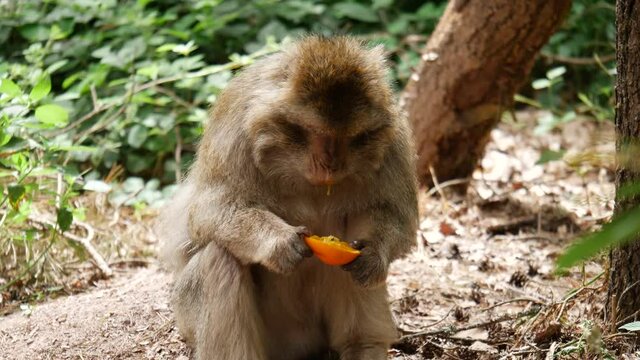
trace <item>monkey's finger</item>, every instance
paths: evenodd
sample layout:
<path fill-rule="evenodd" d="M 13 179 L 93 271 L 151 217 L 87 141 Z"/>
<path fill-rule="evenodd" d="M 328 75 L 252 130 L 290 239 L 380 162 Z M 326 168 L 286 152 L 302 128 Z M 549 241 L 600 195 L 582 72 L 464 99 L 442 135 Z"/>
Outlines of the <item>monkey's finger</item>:
<path fill-rule="evenodd" d="M 301 236 L 310 236 L 312 235 L 310 231 L 304 226 L 300 226 L 296 227 L 296 233 Z"/>
<path fill-rule="evenodd" d="M 342 266 L 343 269 L 350 272 L 355 271 L 359 268 L 364 267 L 369 267 L 368 264 L 375 260 L 375 250 L 371 247 L 366 245 L 365 241 L 359 240 L 361 241 L 353 241 L 350 245 L 360 251 L 360 255 L 356 259 L 349 263 Z"/>
<path fill-rule="evenodd" d="M 362 254 L 352 261 L 346 264 L 341 266 L 342 269 L 346 271 L 353 272 L 362 267 L 365 261 L 363 260 L 362 255 Z"/>
<path fill-rule="evenodd" d="M 303 257 L 309 257 L 313 255 L 313 253 L 310 247 L 306 244 L 304 240 L 300 239 L 300 240 L 293 243 L 293 246 L 296 252 L 297 252 Z"/>
<path fill-rule="evenodd" d="M 348 243 L 353 248 L 357 250 L 362 250 L 366 245 L 364 240 L 354 240 Z"/>
<path fill-rule="evenodd" d="M 294 241 L 293 245 L 294 249 L 304 257 L 309 257 L 313 255 L 313 253 L 309 246 L 308 246 L 304 240 L 304 236 L 310 236 L 311 233 L 307 230 L 307 228 L 303 226 L 296 227 L 296 232 L 299 238 L 298 241 Z"/>

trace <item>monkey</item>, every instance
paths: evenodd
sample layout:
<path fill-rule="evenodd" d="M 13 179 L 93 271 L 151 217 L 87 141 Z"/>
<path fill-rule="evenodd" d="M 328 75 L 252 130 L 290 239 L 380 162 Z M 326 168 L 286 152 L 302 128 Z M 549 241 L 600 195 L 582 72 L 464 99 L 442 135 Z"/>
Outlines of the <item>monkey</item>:
<path fill-rule="evenodd" d="M 232 79 L 213 105 L 188 176 L 159 218 L 158 233 L 165 245 L 163 257 L 175 273 L 171 299 L 179 332 L 193 350 L 195 359 L 244 360 L 285 360 L 316 359 L 331 353 L 343 360 L 386 360 L 389 347 L 398 335 L 389 305 L 386 281 L 390 262 L 407 254 L 415 240 L 418 215 L 415 157 L 410 129 L 397 104 L 387 75 L 388 67 L 383 48 L 367 44 L 352 37 L 307 35 L 246 67 Z M 333 235 L 351 242 L 362 252 L 354 261 L 342 266 L 327 266 L 314 257 L 302 237 L 312 234 Z"/>

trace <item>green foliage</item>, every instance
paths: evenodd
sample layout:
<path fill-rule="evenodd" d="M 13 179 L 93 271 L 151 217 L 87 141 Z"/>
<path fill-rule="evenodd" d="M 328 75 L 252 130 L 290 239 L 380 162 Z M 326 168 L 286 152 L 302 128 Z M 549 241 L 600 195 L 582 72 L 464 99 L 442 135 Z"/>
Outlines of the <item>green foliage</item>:
<path fill-rule="evenodd" d="M 561 27 L 551 38 L 542 51 L 541 59 L 534 68 L 531 87 L 523 89 L 523 94 L 517 96 L 514 101 L 548 111 L 547 115 L 540 116 L 536 130 L 537 135 L 543 135 L 566 122 L 581 118 L 591 118 L 601 121 L 606 120 L 613 121 L 613 87 L 615 72 L 615 0 L 594 1 L 588 0 L 575 0 L 573 4 L 570 13 Z"/>
<path fill-rule="evenodd" d="M 371 34 L 383 31 L 381 36 L 371 35 L 373 40 L 387 44 L 392 52 L 400 51 L 402 37 L 411 33 L 425 33 L 431 31 L 444 8 L 445 1 L 429 2 L 421 6 L 408 1 L 274 1 L 217 1 L 115 0 L 103 1 L 70 0 L 66 1 L 23 1 L 2 5 L 0 37 L 7 44 L 0 53 L 0 92 L 4 93 L 3 102 L 10 106 L 1 112 L 10 120 L 7 132 L 26 126 L 51 144 L 84 145 L 84 151 L 73 151 L 63 155 L 69 165 L 93 178 L 103 175 L 113 166 L 123 163 L 128 173 L 160 178 L 166 183 L 175 180 L 175 167 L 185 169 L 187 164 L 175 164 L 172 154 L 178 143 L 191 144 L 196 142 L 209 105 L 231 77 L 234 69 L 252 60 L 235 54 L 231 66 L 214 65 L 227 62 L 234 53 L 254 53 L 264 48 L 270 38 L 278 42 L 287 36 L 305 32 Z M 397 77 L 407 79 L 409 65 Z M 407 56 L 409 63 L 417 64 L 418 56 Z"/>
<path fill-rule="evenodd" d="M 544 164 L 553 161 L 562 159 L 565 153 L 564 151 L 555 151 L 547 149 L 545 149 L 542 153 L 539 159 L 536 163 L 536 165 Z"/>
<path fill-rule="evenodd" d="M 572 244 L 566 251 L 557 261 L 558 267 L 570 267 L 593 256 L 599 252 L 612 246 L 620 246 L 633 239 L 640 231 L 640 206 L 623 214 L 615 219 L 611 222 L 603 226 L 602 230 L 589 234 Z"/>

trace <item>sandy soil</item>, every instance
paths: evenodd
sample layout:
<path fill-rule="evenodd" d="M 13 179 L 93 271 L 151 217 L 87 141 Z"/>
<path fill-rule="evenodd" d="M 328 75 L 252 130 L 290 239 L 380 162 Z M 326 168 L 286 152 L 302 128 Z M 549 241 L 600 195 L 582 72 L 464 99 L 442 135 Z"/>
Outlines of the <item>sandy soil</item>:
<path fill-rule="evenodd" d="M 187 358 L 188 351 L 174 329 L 168 302 L 170 275 L 152 267 L 120 274 L 111 280 L 99 282 L 96 289 L 86 293 L 57 299 L 47 303 L 35 306 L 30 316 L 19 313 L 15 313 L 0 320 L 0 359 L 172 359 Z"/>

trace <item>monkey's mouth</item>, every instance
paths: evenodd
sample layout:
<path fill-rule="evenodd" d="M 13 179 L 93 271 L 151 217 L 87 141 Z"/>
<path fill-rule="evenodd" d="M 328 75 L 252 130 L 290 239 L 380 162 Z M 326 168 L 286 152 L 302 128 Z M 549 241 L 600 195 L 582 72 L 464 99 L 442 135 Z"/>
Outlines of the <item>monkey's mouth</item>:
<path fill-rule="evenodd" d="M 331 186 L 337 183 L 334 177 L 322 177 L 306 176 L 307 180 L 311 185 L 316 186 Z"/>
<path fill-rule="evenodd" d="M 325 187 L 334 185 L 338 183 L 341 177 L 337 172 L 333 171 L 312 171 L 305 172 L 305 177 L 308 183 L 314 186 Z"/>

